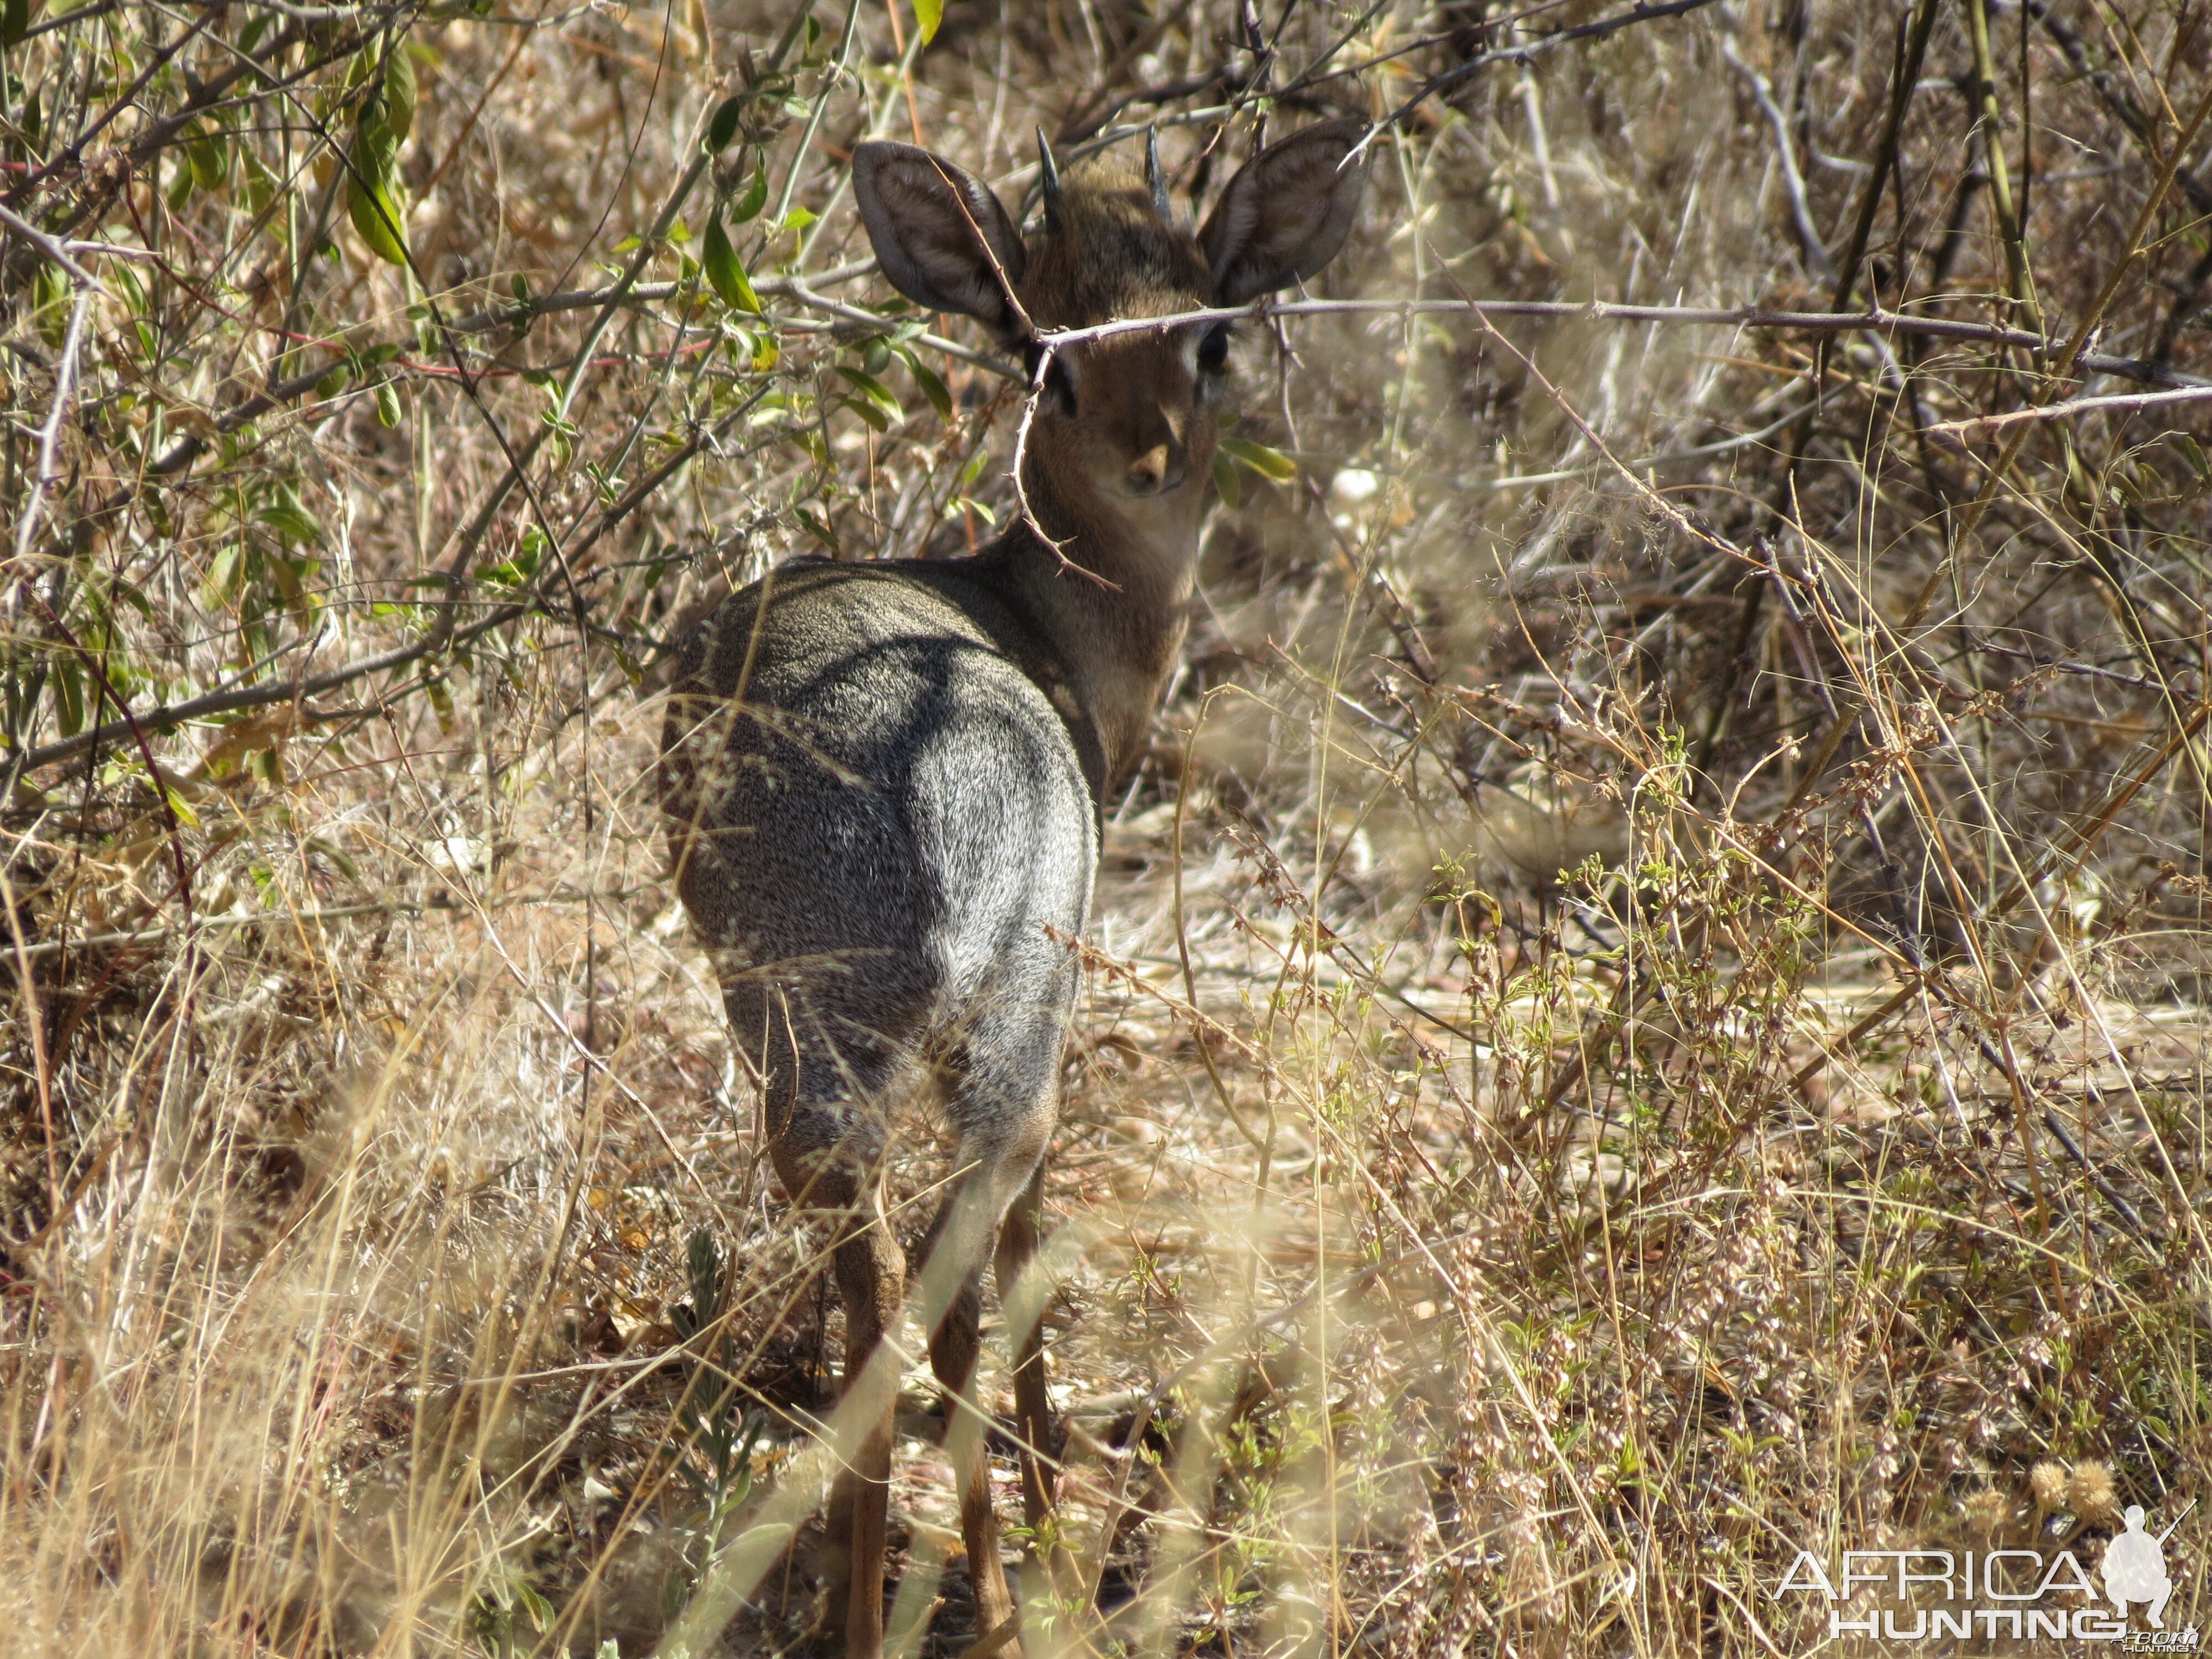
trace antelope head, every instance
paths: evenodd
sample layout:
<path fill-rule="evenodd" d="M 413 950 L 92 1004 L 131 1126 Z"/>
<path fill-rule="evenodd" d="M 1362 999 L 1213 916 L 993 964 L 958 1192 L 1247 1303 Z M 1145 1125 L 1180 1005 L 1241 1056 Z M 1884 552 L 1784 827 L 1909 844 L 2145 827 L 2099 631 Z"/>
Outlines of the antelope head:
<path fill-rule="evenodd" d="M 1211 472 L 1231 331 L 1227 322 L 1182 325 L 1051 347 L 1050 331 L 1243 305 L 1318 271 L 1340 249 L 1351 227 L 1364 179 L 1355 157 L 1368 126 L 1354 118 L 1314 125 L 1269 147 L 1232 178 L 1203 227 L 1194 231 L 1175 222 L 1153 143 L 1140 168 L 1106 155 L 1060 170 L 1040 133 L 1043 218 L 1028 238 L 989 187 L 960 167 L 913 145 L 878 142 L 859 146 L 854 159 L 855 195 L 885 276 L 917 305 L 976 318 L 1044 377 L 1032 426 L 1025 488 L 1049 495 L 1079 525 L 1099 505 L 1143 521 L 1167 506 L 1194 520 Z"/>

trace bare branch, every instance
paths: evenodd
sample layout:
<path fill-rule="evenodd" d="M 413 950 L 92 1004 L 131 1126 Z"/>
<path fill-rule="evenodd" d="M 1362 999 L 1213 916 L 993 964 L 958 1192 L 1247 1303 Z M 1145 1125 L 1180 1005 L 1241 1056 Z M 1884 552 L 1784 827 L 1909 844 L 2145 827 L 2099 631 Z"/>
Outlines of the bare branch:
<path fill-rule="evenodd" d="M 1927 428 L 1931 434 L 2008 427 L 2020 422 L 2056 420 L 2088 413 L 2137 411 L 2212 403 L 2212 386 L 2194 386 L 2159 392 L 2101 395 L 1939 422 Z"/>
<path fill-rule="evenodd" d="M 1209 309 L 1112 322 L 1083 329 L 1043 331 L 1039 340 L 1060 347 L 1126 333 L 1246 319 L 1339 315 L 1462 315 L 1486 318 L 1528 317 L 1698 326 L 1709 325 L 1822 334 L 1867 331 L 1945 339 L 1985 345 L 2047 349 L 2052 342 L 2023 330 L 1875 307 L 1860 313 L 1800 312 L 1760 307 L 1707 307 L 1591 301 L 1474 300 L 1311 300 Z M 2179 373 L 2160 363 L 2084 351 L 2076 361 L 2080 370 L 2160 385 L 2192 386 L 2212 385 L 2212 380 Z"/>
<path fill-rule="evenodd" d="M 62 353 L 56 368 L 52 400 L 48 416 L 40 433 L 38 459 L 31 490 L 17 526 L 14 558 L 20 570 L 35 539 L 46 490 L 53 475 L 55 451 L 60 428 L 73 396 L 88 307 L 98 285 L 80 288 L 72 307 Z"/>

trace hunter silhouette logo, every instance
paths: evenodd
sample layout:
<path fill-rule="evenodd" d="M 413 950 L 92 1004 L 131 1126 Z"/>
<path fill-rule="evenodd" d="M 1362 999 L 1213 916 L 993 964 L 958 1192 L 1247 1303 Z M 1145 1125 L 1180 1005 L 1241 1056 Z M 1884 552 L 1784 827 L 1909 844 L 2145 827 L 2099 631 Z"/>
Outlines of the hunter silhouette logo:
<path fill-rule="evenodd" d="M 2122 1620 L 2127 1619 L 2130 1602 L 2148 1603 L 2148 1620 L 2153 1629 L 2164 1629 L 2162 1613 L 2174 1588 L 2164 1567 L 2163 1544 L 2179 1523 L 2179 1517 L 2155 1538 L 2144 1530 L 2145 1511 L 2141 1506 L 2130 1506 L 2124 1513 L 2125 1528 L 2108 1544 L 2102 1571 L 2106 1593 Z"/>

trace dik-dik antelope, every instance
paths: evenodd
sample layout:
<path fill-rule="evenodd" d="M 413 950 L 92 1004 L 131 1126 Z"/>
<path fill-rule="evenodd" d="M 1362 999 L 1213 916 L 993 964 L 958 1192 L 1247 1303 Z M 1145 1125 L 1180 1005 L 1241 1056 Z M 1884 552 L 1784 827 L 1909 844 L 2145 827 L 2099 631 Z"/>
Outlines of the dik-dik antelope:
<path fill-rule="evenodd" d="M 830 1606 L 851 1656 L 878 1654 L 896 1364 L 869 1362 L 903 1313 L 908 1259 L 884 1216 L 881 1181 L 894 1104 L 921 1081 L 940 1087 L 959 1142 L 954 1170 L 924 1250 L 920 1302 L 941 1389 L 980 1633 L 1014 1618 L 991 1504 L 984 1418 L 973 1397 L 981 1273 L 994 1239 L 1002 1298 L 1037 1247 L 1042 1157 L 1055 1122 L 1063 1049 L 1079 978 L 1067 944 L 1086 924 L 1105 790 L 1133 763 L 1182 641 L 1226 373 L 1229 328 L 1216 323 L 1125 332 L 1052 350 L 1029 432 L 1020 483 L 1031 514 L 974 556 L 939 562 L 791 562 L 732 598 L 686 644 L 662 739 L 663 794 L 680 894 L 714 961 L 736 1041 L 761 1087 L 772 1160 L 795 1202 L 834 1218 L 834 1265 L 847 1315 L 843 1421 L 864 1425 L 830 1500 Z M 1155 150 L 1142 171 L 1103 159 L 1070 167 L 1063 182 L 1045 148 L 1042 230 L 1028 238 L 991 190 L 964 170 L 915 146 L 864 143 L 852 161 L 857 204 L 884 276 L 921 307 L 973 317 L 1036 369 L 1048 346 L 1037 331 L 1241 305 L 1318 271 L 1342 245 L 1358 206 L 1364 122 L 1334 119 L 1273 144 L 1237 173 L 1196 234 L 1174 222 Z M 1046 1515 L 1050 1418 L 1037 1322 L 1013 1334 L 1018 1431 L 1029 1522 Z"/>

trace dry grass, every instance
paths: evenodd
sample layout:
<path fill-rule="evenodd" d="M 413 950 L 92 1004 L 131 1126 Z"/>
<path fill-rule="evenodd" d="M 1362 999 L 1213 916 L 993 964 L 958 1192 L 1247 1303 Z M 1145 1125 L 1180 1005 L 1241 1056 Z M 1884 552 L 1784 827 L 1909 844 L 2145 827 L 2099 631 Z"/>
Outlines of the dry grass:
<path fill-rule="evenodd" d="M 2093 1572 L 2128 1503 L 2163 1528 L 2206 1491 L 2212 1431 L 2206 1169 L 2208 404 L 2099 408 L 2003 428 L 1942 423 L 2208 374 L 2202 8 L 2079 0 L 1989 15 L 2015 262 L 1992 201 L 1966 0 L 1945 0 L 1846 302 L 2050 331 L 2050 352 L 1923 335 L 1370 311 L 1246 326 L 1239 434 L 1293 459 L 1207 521 L 1202 604 L 1152 751 L 1108 811 L 1105 871 L 1049 1194 L 1051 1387 L 1065 1418 L 1062 1604 L 1038 1644 L 1103 1653 L 1796 1655 L 1829 1647 L 1826 1604 L 1775 1592 L 1800 1549 L 2071 1547 Z M 668 890 L 646 785 L 662 638 L 786 553 L 957 552 L 1004 519 L 1017 392 L 879 305 L 840 163 L 868 132 L 924 138 L 1020 197 L 1030 133 L 1158 116 L 1180 203 L 1253 141 L 1258 15 L 1276 131 L 1322 112 L 1389 112 L 1477 54 L 1607 15 L 1601 6 L 955 4 L 925 50 L 910 6 L 784 37 L 789 8 L 186 9 L 128 1 L 28 15 L 0 88 L 0 200 L 91 269 L 96 294 L 12 230 L 0 255 L 9 1012 L 0 1056 L 0 1617 L 22 1654 L 496 1654 L 800 1650 L 817 1616 L 811 1521 L 787 1549 L 760 1522 L 813 1503 L 841 1323 L 764 1167 L 709 983 Z M 1378 146 L 1370 202 L 1333 295 L 1831 308 L 1917 5 L 1704 7 L 1492 64 L 1422 101 Z M 893 1505 L 913 1644 L 949 1656 L 973 1638 L 938 1413 L 916 1364 Z M 337 198 L 386 50 L 410 53 L 419 94 L 395 164 L 409 266 L 375 257 Z M 2212 1618 L 2203 1506 L 2167 1541 L 2175 1628 Z M 698 273 L 712 192 L 768 315 L 731 307 Z M 921 1123 L 894 1183 L 916 1231 L 944 1165 Z M 746 94 L 732 146 L 685 187 L 707 111 Z M 259 700 L 179 720 L 152 714 L 235 683 Z M 631 304 L 546 306 L 635 268 Z M 701 1613 L 766 1547 L 726 1626 Z M 2117 366 L 2060 379 L 2078 334 Z M 124 701 L 141 728 L 82 744 Z"/>

